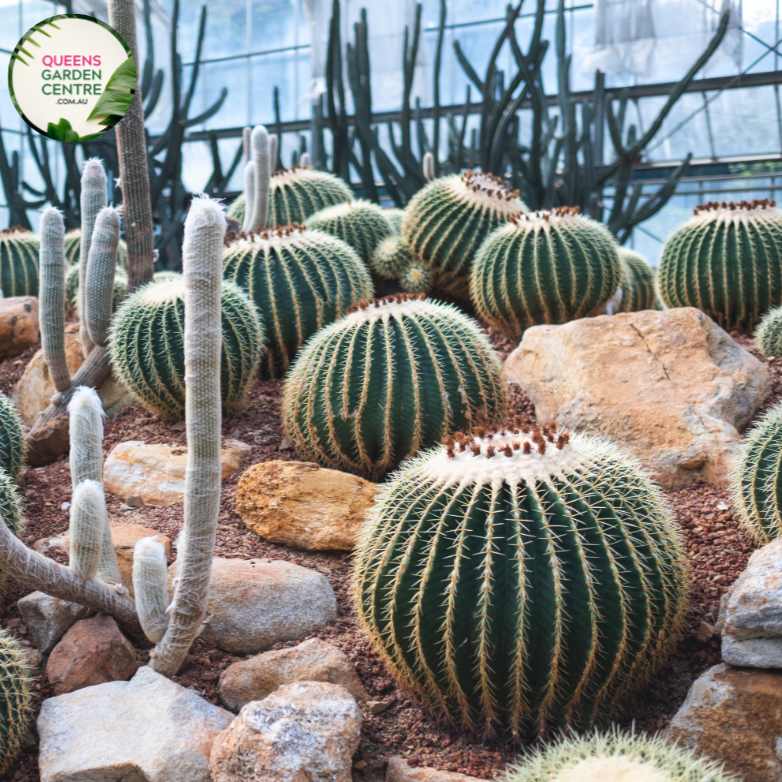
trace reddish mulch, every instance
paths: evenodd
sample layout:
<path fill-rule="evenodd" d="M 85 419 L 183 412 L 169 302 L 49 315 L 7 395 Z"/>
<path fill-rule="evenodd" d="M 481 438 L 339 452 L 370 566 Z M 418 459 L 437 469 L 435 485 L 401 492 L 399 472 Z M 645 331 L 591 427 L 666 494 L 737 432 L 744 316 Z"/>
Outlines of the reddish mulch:
<path fill-rule="evenodd" d="M 271 459 L 294 459 L 292 450 L 279 451 L 282 437 L 279 415 L 282 381 L 254 382 L 245 413 L 223 423 L 223 436 L 238 439 L 252 446 L 235 475 L 224 482 L 216 554 L 225 557 L 283 559 L 318 570 L 328 577 L 339 601 L 340 617 L 332 624 L 311 636 L 327 640 L 348 654 L 371 697 L 388 705 L 384 711 L 374 715 L 364 708 L 361 744 L 355 758 L 355 779 L 376 782 L 384 779 L 385 765 L 391 755 L 406 755 L 411 763 L 464 773 L 483 779 L 494 779 L 517 754 L 519 748 L 506 741 L 486 741 L 443 725 L 419 708 L 373 653 L 356 626 L 348 596 L 349 558 L 346 554 L 313 554 L 267 543 L 246 529 L 235 512 L 235 490 L 240 474 L 252 464 Z M 628 708 L 623 724 L 634 722 L 642 731 L 654 731 L 665 726 L 683 701 L 692 681 L 706 668 L 720 661 L 719 640 L 711 636 L 721 597 L 744 568 L 755 545 L 739 526 L 726 490 L 699 483 L 687 489 L 667 492 L 685 537 L 690 567 L 691 603 L 683 636 L 667 661 L 637 701 Z M 69 513 L 61 505 L 70 500 L 70 476 L 65 456 L 47 467 L 27 470 L 20 487 L 26 499 L 28 524 L 23 536 L 26 543 L 67 530 Z M 117 443 L 130 439 L 184 445 L 186 437 L 134 403 L 105 424 L 105 454 Z M 177 680 L 217 704 L 217 683 L 221 672 L 239 657 L 225 653 L 198 639 Z M 117 498 L 107 496 L 112 519 L 150 526 L 176 539 L 182 523 L 182 506 L 128 510 Z M 25 645 L 26 628 L 20 623 L 16 600 L 29 592 L 11 579 L 0 620 Z M 37 739 L 34 728 L 22 757 L 10 773 L 8 779 L 38 782 Z M 34 350 L 0 363 L 0 390 L 9 394 Z M 517 386 L 511 385 L 509 414 L 534 419 L 532 403 Z M 782 392 L 782 360 L 767 362 L 774 378 L 774 394 L 764 408 L 777 401 Z M 517 343 L 488 330 L 488 334 L 503 360 Z M 44 673 L 35 686 L 34 710 L 37 715 L 41 700 L 52 694 Z M 750 339 L 733 335 L 743 346 L 755 353 Z M 139 662 L 146 662 L 149 652 L 139 648 Z M 272 648 L 296 645 L 301 639 Z"/>

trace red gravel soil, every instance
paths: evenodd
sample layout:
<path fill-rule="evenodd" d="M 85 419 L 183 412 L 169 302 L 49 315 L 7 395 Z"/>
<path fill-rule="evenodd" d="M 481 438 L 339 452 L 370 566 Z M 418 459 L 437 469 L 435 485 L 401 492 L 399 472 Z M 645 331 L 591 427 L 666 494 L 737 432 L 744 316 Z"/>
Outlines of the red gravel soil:
<path fill-rule="evenodd" d="M 377 782 L 384 779 L 387 759 L 393 755 L 406 756 L 411 764 L 458 772 L 484 779 L 496 779 L 524 748 L 502 740 L 488 740 L 453 729 L 427 714 L 393 678 L 359 631 L 348 596 L 350 556 L 343 553 L 310 553 L 268 543 L 246 529 L 235 511 L 235 487 L 244 469 L 265 460 L 296 458 L 291 450 L 279 450 L 283 440 L 280 422 L 281 380 L 253 383 L 245 412 L 223 423 L 223 437 L 239 439 L 252 447 L 233 476 L 224 481 L 215 554 L 222 557 L 282 559 L 320 571 L 328 577 L 339 602 L 339 619 L 309 637 L 319 637 L 342 649 L 352 661 L 371 698 L 386 705 L 377 715 L 364 708 L 361 743 L 354 759 L 354 780 Z M 721 596 L 743 570 L 755 546 L 731 510 L 728 490 L 698 483 L 687 489 L 666 492 L 685 537 L 690 568 L 691 602 L 682 639 L 638 700 L 628 706 L 622 724 L 652 732 L 664 727 L 682 703 L 693 680 L 706 668 L 720 661 L 719 640 L 712 635 Z M 19 484 L 26 503 L 27 527 L 21 536 L 28 545 L 44 537 L 64 532 L 68 525 L 68 511 L 61 506 L 70 500 L 70 476 L 66 456 L 47 466 L 26 471 Z M 105 455 L 118 443 L 126 440 L 185 445 L 186 433 L 173 429 L 135 403 L 105 423 Z M 217 683 L 221 672 L 239 658 L 197 640 L 177 680 L 213 703 L 218 703 Z M 182 507 L 129 509 L 117 498 L 107 495 L 111 519 L 155 528 L 175 540 L 182 523 Z M 21 622 L 16 601 L 31 590 L 10 579 L 4 605 L 0 610 L 0 623 L 27 646 L 27 630 Z M 6 778 L 38 782 L 37 735 L 32 727 L 23 755 Z M 10 394 L 35 350 L 0 363 L 0 391 Z M 511 414 L 534 420 L 533 405 L 518 386 L 510 385 Z M 765 408 L 776 402 L 782 393 L 782 360 L 766 361 L 774 379 L 774 391 Z M 34 686 L 34 717 L 52 690 L 43 671 Z M 496 333 L 486 330 L 503 360 L 516 344 Z M 732 335 L 757 357 L 750 339 Z M 140 663 L 148 661 L 148 650 L 138 649 Z M 271 648 L 292 647 L 304 638 Z"/>

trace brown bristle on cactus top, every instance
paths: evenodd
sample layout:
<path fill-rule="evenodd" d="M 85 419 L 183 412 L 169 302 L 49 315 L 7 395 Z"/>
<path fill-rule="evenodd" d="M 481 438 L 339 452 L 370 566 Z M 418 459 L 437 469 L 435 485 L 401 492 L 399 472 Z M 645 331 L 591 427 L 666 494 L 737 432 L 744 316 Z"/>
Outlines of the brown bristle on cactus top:
<path fill-rule="evenodd" d="M 702 212 L 728 209 L 733 210 L 750 210 L 776 207 L 776 201 L 772 199 L 756 199 L 751 201 L 744 200 L 737 202 L 709 202 L 699 205 L 694 208 L 694 215 L 698 215 Z"/>

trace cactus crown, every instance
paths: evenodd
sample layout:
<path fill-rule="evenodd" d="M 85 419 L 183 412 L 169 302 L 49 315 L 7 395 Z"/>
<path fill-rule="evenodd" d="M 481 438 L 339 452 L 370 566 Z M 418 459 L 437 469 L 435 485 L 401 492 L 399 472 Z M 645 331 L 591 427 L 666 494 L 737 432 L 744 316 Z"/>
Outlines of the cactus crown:
<path fill-rule="evenodd" d="M 519 191 L 511 189 L 503 179 L 490 173 L 476 172 L 468 170 L 459 176 L 450 177 L 454 191 L 463 194 L 469 202 L 481 205 L 489 204 L 489 208 L 502 209 L 501 203 L 516 201 L 519 196 Z M 509 215 L 514 215 L 518 213 L 518 209 L 507 209 Z"/>

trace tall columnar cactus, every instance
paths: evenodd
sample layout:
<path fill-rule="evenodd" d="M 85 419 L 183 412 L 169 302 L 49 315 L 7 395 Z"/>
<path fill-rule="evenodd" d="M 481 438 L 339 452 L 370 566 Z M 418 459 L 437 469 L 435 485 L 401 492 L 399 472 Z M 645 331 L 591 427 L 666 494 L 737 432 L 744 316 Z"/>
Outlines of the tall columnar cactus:
<path fill-rule="evenodd" d="M 47 207 L 42 213 L 40 223 L 40 289 L 39 293 L 40 315 L 40 328 L 43 354 L 56 392 L 66 391 L 71 385 L 70 372 L 67 364 L 65 348 L 65 275 L 66 267 L 64 247 L 64 223 L 61 213 L 53 207 Z"/>
<path fill-rule="evenodd" d="M 614 240 L 606 228 L 592 219 L 579 214 L 579 208 L 563 208 L 526 214 L 495 230 L 482 244 L 473 263 L 470 279 L 470 296 L 480 316 L 497 328 L 514 337 L 520 337 L 525 329 L 536 324 L 555 324 L 596 314 L 615 292 L 620 282 L 620 264 Z"/>
<path fill-rule="evenodd" d="M 385 215 L 385 210 L 370 202 L 362 200 L 355 200 L 329 207 L 318 212 L 307 219 L 307 227 L 313 230 L 321 231 L 341 239 L 354 248 L 362 260 L 369 266 L 373 254 L 380 243 L 394 234 L 393 226 Z"/>
<path fill-rule="evenodd" d="M 635 312 L 645 310 L 654 310 L 657 306 L 657 297 L 654 271 L 640 254 L 620 246 L 618 250 L 621 272 L 620 286 L 622 291 L 622 297 L 617 312 Z"/>
<path fill-rule="evenodd" d="M 24 425 L 15 403 L 0 391 L 0 471 L 4 471 L 11 479 L 16 479 L 21 469 L 24 459 Z"/>
<path fill-rule="evenodd" d="M 303 348 L 285 381 L 282 410 L 284 432 L 302 458 L 377 480 L 412 455 L 439 442 L 443 436 L 458 430 L 503 420 L 507 406 L 505 382 L 499 360 L 476 323 L 452 306 L 402 294 L 354 306 L 347 316 L 317 333 Z"/>
<path fill-rule="evenodd" d="M 317 331 L 343 315 L 349 306 L 372 296 L 373 290 L 369 273 L 353 249 L 337 238 L 296 225 L 265 231 L 234 242 L 225 251 L 223 276 L 244 288 L 263 316 L 269 338 L 261 359 L 261 374 L 262 378 L 283 377 L 302 345 Z"/>
<path fill-rule="evenodd" d="M 83 319 L 86 324 L 91 341 L 96 345 L 103 346 L 107 345 L 113 310 L 114 279 L 117 267 L 117 255 L 120 227 L 119 211 L 111 207 L 105 207 L 97 216 L 93 232 L 85 281 L 89 296 L 85 297 L 86 311 L 83 312 Z"/>
<path fill-rule="evenodd" d="M 65 296 L 68 303 L 75 311 L 77 315 L 81 316 L 79 297 L 79 281 L 80 271 L 78 266 L 74 266 L 67 270 L 65 281 Z M 125 299 L 128 287 L 128 277 L 121 267 L 117 267 L 115 271 L 113 283 L 112 308 L 114 312 Z"/>
<path fill-rule="evenodd" d="M 424 154 L 422 166 L 424 176 L 428 183 L 435 179 L 434 155 L 430 152 Z"/>
<path fill-rule="evenodd" d="M 782 357 L 782 307 L 778 307 L 768 311 L 762 318 L 754 334 L 755 345 L 762 355 L 768 358 L 778 358 Z"/>
<path fill-rule="evenodd" d="M 545 428 L 525 428 L 517 418 L 508 429 L 445 438 L 443 445 L 408 462 L 382 487 L 357 543 L 353 592 L 360 619 L 373 645 L 401 681 L 429 708 L 460 726 L 523 737 L 570 725 L 582 728 L 608 719 L 651 675 L 677 637 L 685 612 L 686 563 L 680 534 L 663 495 L 633 460 L 607 441 Z"/>
<path fill-rule="evenodd" d="M 256 126 L 253 130 L 251 136 L 251 145 L 253 157 L 253 177 L 254 191 L 251 217 L 246 222 L 246 230 L 251 231 L 263 230 L 267 227 L 269 215 L 269 202 L 270 182 L 272 166 L 270 152 L 269 136 L 265 126 Z"/>
<path fill-rule="evenodd" d="M 81 249 L 81 229 L 74 229 L 66 232 L 64 239 L 66 264 L 68 267 L 79 264 Z M 127 273 L 127 246 L 124 240 L 120 240 L 118 248 L 118 258 L 119 264 Z"/>
<path fill-rule="evenodd" d="M 82 579 L 92 579 L 97 575 L 102 551 L 103 530 L 108 525 L 103 487 L 100 482 L 93 480 L 83 480 L 75 488 L 72 495 L 70 513 L 70 567 Z"/>
<path fill-rule="evenodd" d="M 125 301 L 115 315 L 110 336 L 111 363 L 119 380 L 144 406 L 169 421 L 181 421 L 185 413 L 186 362 L 183 327 L 186 303 L 186 282 L 182 279 L 169 282 L 152 283 L 139 290 Z M 247 391 L 258 370 L 264 338 L 263 324 L 253 303 L 238 286 L 225 282 L 222 287 L 221 299 L 222 305 L 216 324 L 222 323 L 222 360 L 218 371 L 224 408 L 229 416 L 243 408 Z"/>
<path fill-rule="evenodd" d="M 246 209 L 243 219 L 242 228 L 245 231 L 249 231 L 253 212 L 255 189 L 255 163 L 251 161 L 246 164 L 244 172 L 244 190 Z"/>
<path fill-rule="evenodd" d="M 28 296 L 37 296 L 39 288 L 39 273 L 38 266 L 40 247 L 39 238 L 32 232 L 17 228 L 13 228 L 0 231 L 0 289 L 5 297 Z"/>
<path fill-rule="evenodd" d="M 454 175 L 437 179 L 428 184 L 413 197 L 406 207 L 402 230 L 402 234 L 417 257 L 435 270 L 439 286 L 454 295 L 464 298 L 468 297 L 469 273 L 473 259 L 483 241 L 489 234 L 512 218 L 523 214 L 528 210 L 518 197 L 518 191 L 512 190 L 500 179 L 491 175 L 468 171 L 461 175 Z"/>
<path fill-rule="evenodd" d="M 738 778 L 724 771 L 721 764 L 697 754 L 692 750 L 670 744 L 662 735 L 652 736 L 622 732 L 615 728 L 611 732 L 568 737 L 526 755 L 518 765 L 508 770 L 504 782 L 740 782 Z"/>
<path fill-rule="evenodd" d="M 134 547 L 132 575 L 136 605 L 141 625 L 147 638 L 154 643 L 158 643 L 163 637 L 168 624 L 168 608 L 169 604 L 167 562 L 164 545 L 154 536 L 138 540 Z"/>
<path fill-rule="evenodd" d="M 30 667 L 25 658 L 23 649 L 15 639 L 6 630 L 0 630 L 0 777 L 5 777 L 24 746 L 32 716 L 32 710 L 30 702 L 30 689 L 34 678 Z"/>
<path fill-rule="evenodd" d="M 702 310 L 726 330 L 751 331 L 768 309 L 782 304 L 782 211 L 775 208 L 777 202 L 764 199 L 750 202 L 708 203 L 696 208 L 694 217 L 676 230 L 665 245 L 658 271 L 658 285 L 661 298 L 670 307 L 692 306 Z"/>

